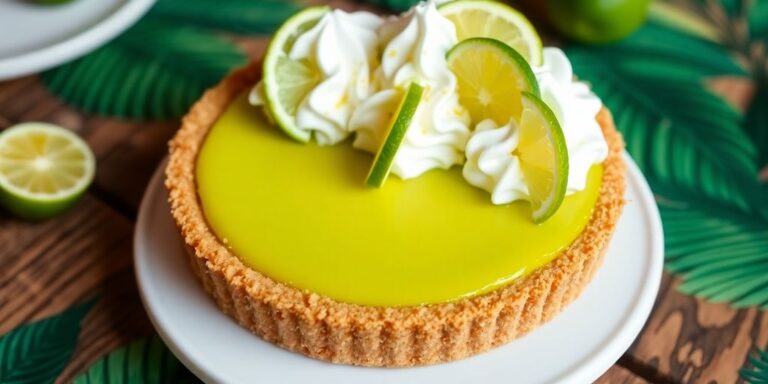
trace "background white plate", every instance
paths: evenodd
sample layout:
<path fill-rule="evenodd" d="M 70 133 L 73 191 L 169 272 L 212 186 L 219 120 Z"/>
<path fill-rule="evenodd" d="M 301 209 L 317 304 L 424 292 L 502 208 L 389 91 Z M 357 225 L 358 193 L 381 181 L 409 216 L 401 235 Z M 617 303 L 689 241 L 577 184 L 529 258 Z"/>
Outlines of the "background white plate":
<path fill-rule="evenodd" d="M 69 4 L 46 6 L 31 4 L 21 0 L 0 0 L 0 80 L 7 79 L 41 71 L 74 59 L 87 53 L 108 41 L 130 26 L 149 9 L 155 0 L 76 0 Z"/>
<path fill-rule="evenodd" d="M 156 173 L 143 199 L 135 234 L 135 267 L 140 291 L 146 308 L 158 332 L 178 358 L 199 377 L 208 383 L 359 383 L 372 384 L 395 383 L 590 383 L 608 369 L 631 344 L 649 315 L 659 287 L 663 262 L 663 237 L 658 211 L 649 188 L 634 162 L 625 155 L 628 166 L 627 204 L 602 267 L 581 296 L 552 321 L 520 339 L 486 353 L 456 362 L 425 367 L 398 369 L 365 368 L 328 364 L 280 349 L 251 334 L 217 309 L 187 266 L 180 237 L 169 213 L 161 166 Z"/>

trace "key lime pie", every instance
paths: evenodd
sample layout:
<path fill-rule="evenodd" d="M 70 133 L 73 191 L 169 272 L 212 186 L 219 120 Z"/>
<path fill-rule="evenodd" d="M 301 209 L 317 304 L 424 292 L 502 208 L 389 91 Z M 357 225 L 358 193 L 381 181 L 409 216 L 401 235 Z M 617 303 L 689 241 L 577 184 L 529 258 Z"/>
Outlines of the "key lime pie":
<path fill-rule="evenodd" d="M 182 127 L 171 143 L 166 179 L 172 214 L 187 245 L 191 267 L 221 309 L 258 336 L 284 348 L 333 363 L 394 367 L 430 364 L 463 358 L 509 342 L 551 319 L 582 292 L 599 265 L 624 204 L 623 143 L 607 110 L 585 84 L 575 81 L 569 60 L 558 48 L 543 48 L 535 30 L 520 13 L 499 2 L 470 0 L 439 4 L 425 1 L 402 15 L 389 17 L 317 7 L 307 8 L 288 20 L 274 36 L 263 61 L 235 72 L 202 97 L 183 120 Z"/>

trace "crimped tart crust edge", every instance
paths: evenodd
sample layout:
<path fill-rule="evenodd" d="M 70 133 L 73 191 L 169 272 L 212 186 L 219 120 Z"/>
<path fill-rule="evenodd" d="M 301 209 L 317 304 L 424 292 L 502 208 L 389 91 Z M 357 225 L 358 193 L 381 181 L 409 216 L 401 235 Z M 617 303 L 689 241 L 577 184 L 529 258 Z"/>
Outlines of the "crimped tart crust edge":
<path fill-rule="evenodd" d="M 310 292 L 300 290 L 275 281 L 245 265 L 221 243 L 207 224 L 197 194 L 195 171 L 197 155 L 210 128 L 236 97 L 251 87 L 261 77 L 261 62 L 254 63 L 234 72 L 204 94 L 183 119 L 181 127 L 169 144 L 170 152 L 165 184 L 168 190 L 172 215 L 186 244 L 191 267 L 219 308 L 252 332 L 266 340 L 289 350 L 329 362 L 369 366 L 398 367 L 439 363 L 464 358 L 503 344 L 523 335 L 551 319 L 580 294 L 599 266 L 624 205 L 625 166 L 621 157 L 624 144 L 608 111 L 604 109 L 596 116 L 611 150 L 604 164 L 602 187 L 591 218 L 580 236 L 553 261 L 514 283 L 483 295 L 448 303 L 416 307 L 369 307 L 344 303 Z"/>

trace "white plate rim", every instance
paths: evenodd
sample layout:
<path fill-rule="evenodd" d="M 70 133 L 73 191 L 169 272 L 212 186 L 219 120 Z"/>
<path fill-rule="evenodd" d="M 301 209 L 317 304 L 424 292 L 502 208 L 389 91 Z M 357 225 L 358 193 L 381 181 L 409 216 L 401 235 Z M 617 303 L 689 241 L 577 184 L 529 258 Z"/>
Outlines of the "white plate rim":
<path fill-rule="evenodd" d="M 86 54 L 112 39 L 135 23 L 154 4 L 155 0 L 128 0 L 127 2 L 100 22 L 76 35 L 51 45 L 8 58 L 0 59 L 0 80 L 5 80 L 43 71 L 58 65 L 78 58 Z"/>
<path fill-rule="evenodd" d="M 650 256 L 646 276 L 635 305 L 625 317 L 626 321 L 620 328 L 611 334 L 611 338 L 598 354 L 584 357 L 583 362 L 578 368 L 555 379 L 554 383 L 590 383 L 597 379 L 617 361 L 631 345 L 644 326 L 653 308 L 661 282 L 664 257 L 664 239 L 660 215 L 652 191 L 637 165 L 625 150 L 623 157 L 627 167 L 627 189 L 631 188 L 629 184 L 634 185 L 637 200 L 648 209 L 643 212 L 648 216 L 648 231 Z M 164 170 L 167 159 L 161 162 L 150 181 L 141 202 L 134 234 L 134 267 L 141 300 L 153 325 L 161 338 L 178 359 L 199 378 L 207 383 L 227 383 L 226 376 L 219 372 L 204 368 L 205 363 L 192 356 L 177 340 L 181 337 L 173 331 L 169 325 L 157 317 L 153 309 L 158 305 L 147 291 L 147 282 L 142 272 L 147 267 L 137 251 L 145 241 L 145 233 L 141 228 L 147 228 L 152 216 L 150 209 L 152 200 L 157 198 L 157 189 L 162 189 Z"/>

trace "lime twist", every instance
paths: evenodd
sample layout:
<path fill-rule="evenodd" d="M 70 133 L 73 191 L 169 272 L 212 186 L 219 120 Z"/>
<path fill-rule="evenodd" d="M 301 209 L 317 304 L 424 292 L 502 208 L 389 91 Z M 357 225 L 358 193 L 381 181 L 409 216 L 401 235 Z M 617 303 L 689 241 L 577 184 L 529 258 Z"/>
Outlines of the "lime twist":
<path fill-rule="evenodd" d="M 568 180 L 569 162 L 567 149 L 563 132 L 552 110 L 537 96 L 527 92 L 523 92 L 523 112 L 519 125 L 519 141 L 515 153 L 518 157 L 525 182 L 528 188 L 530 202 L 533 210 L 532 214 L 534 222 L 541 223 L 554 215 L 564 200 Z"/>
<path fill-rule="evenodd" d="M 366 182 L 369 186 L 376 187 L 380 187 L 384 182 L 389 174 L 396 155 L 401 144 L 410 126 L 419 104 L 423 93 L 423 86 L 412 82 L 409 86 L 396 110 L 395 110 L 389 123 L 381 145 L 375 157 L 368 175 Z"/>

